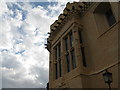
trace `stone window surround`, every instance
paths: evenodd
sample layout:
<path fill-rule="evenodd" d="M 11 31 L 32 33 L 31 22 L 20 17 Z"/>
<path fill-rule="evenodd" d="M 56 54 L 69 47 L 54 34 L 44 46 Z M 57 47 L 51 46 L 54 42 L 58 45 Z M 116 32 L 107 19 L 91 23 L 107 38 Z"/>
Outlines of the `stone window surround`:
<path fill-rule="evenodd" d="M 72 31 L 73 34 L 73 37 L 74 37 L 74 33 L 77 33 L 78 35 L 77 38 L 78 40 L 77 41 L 79 42 L 79 34 L 78 34 L 78 31 L 81 31 L 82 30 L 81 28 L 82 28 L 82 25 L 79 26 L 79 24 L 77 23 L 76 22 L 72 23 L 72 25 L 71 24 L 67 31 L 65 31 L 65 33 L 61 36 L 61 38 L 59 38 L 59 40 L 58 40 L 54 43 L 53 48 L 59 43 L 61 43 L 62 44 L 63 43 L 64 44 L 64 39 L 66 35 L 68 35 L 68 33 L 70 33 Z M 64 68 L 65 69 L 65 72 L 63 73 L 63 70 L 62 70 L 62 76 L 63 76 L 68 73 L 66 68 L 66 69 L 63 67 L 63 65 L 62 65 L 62 69 Z M 77 58 L 78 56 L 76 52 L 76 48 L 78 48 L 75 46 L 75 49 L 74 50 L 75 52 L 74 53 L 75 53 L 76 60 L 79 59 Z M 64 57 L 62 57 L 62 55 L 61 55 L 61 63 L 63 64 L 63 62 L 62 59 L 64 58 L 64 60 L 67 60 L 65 59 L 65 54 L 64 54 Z M 73 67 L 72 67 L 72 62 L 70 64 L 71 71 L 70 72 L 72 72 L 72 70 L 74 70 L 75 68 L 73 69 Z M 65 49 L 65 46 L 64 45 L 61 45 L 61 49 Z M 76 67 L 79 66 L 77 61 L 76 61 Z M 53 79 L 56 80 L 62 77 L 58 77 L 57 79 Z M 73 41 L 76 41 L 75 37 Z M 70 43 L 68 43 L 70 47 Z M 77 29 L 74 29 L 74 28 L 77 28 Z M 59 72 L 58 72 L 58 75 L 59 75 Z M 81 52 L 80 50 L 79 52 Z M 80 47 L 81 47 L 81 44 Z M 70 57 L 71 58 L 71 56 Z M 54 77 L 55 78 L 55 76 Z M 83 46 L 83 45 L 82 45 Z M 72 49 L 71 49 L 72 50 Z M 65 51 L 65 50 L 64 50 Z M 65 53 L 65 52 L 64 52 Z M 62 53 L 61 53 L 62 54 Z M 71 55 L 71 54 L 70 55 Z M 71 60 L 70 60 L 71 61 Z M 55 62 L 54 62 L 55 63 Z M 58 69 L 59 70 L 59 69 Z"/>

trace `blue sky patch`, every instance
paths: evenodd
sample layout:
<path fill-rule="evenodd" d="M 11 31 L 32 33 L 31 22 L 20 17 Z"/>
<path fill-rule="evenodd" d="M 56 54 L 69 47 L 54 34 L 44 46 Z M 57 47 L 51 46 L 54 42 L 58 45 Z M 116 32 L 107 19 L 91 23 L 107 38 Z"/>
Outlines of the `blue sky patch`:
<path fill-rule="evenodd" d="M 15 44 L 19 44 L 24 42 L 21 40 L 16 40 Z"/>
<path fill-rule="evenodd" d="M 14 54 L 19 54 L 23 55 L 23 54 L 25 51 L 26 50 L 22 50 L 17 52 Z"/>
<path fill-rule="evenodd" d="M 20 8 L 17 4 L 23 5 L 22 4 L 21 2 L 20 4 L 20 2 L 16 4 L 17 3 L 12 3 L 11 2 L 7 3 L 7 5 L 8 9 L 13 11 L 13 13 L 14 14 L 10 15 L 13 19 L 16 15 L 17 16 L 16 10 L 19 10 L 21 12 L 22 16 L 22 20 L 25 20 L 28 13 L 28 12 Z"/>
<path fill-rule="evenodd" d="M 3 50 L 0 50 L 1 52 L 5 52 L 3 51 L 7 52 L 9 50 L 5 49 L 1 49 Z"/>
<path fill-rule="evenodd" d="M 39 6 L 41 6 L 45 8 L 43 9 L 47 9 L 48 5 L 52 5 L 50 6 L 57 5 L 59 3 L 57 2 L 30 2 L 30 4 L 34 7 L 32 8 Z"/>

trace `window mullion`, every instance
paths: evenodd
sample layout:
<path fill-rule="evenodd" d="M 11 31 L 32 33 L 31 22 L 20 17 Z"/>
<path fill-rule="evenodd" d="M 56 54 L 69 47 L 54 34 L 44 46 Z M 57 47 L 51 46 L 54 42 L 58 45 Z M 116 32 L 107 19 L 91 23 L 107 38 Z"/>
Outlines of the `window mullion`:
<path fill-rule="evenodd" d="M 70 51 L 72 46 L 71 46 L 72 42 L 71 42 L 70 34 L 71 32 L 68 35 L 67 37 L 68 37 L 68 46 L 70 47 L 68 48 L 68 53 L 69 53 L 69 66 L 70 66 L 70 70 L 72 70 L 72 59 L 70 57 L 71 57 Z M 71 44 L 70 43 L 71 43 Z"/>

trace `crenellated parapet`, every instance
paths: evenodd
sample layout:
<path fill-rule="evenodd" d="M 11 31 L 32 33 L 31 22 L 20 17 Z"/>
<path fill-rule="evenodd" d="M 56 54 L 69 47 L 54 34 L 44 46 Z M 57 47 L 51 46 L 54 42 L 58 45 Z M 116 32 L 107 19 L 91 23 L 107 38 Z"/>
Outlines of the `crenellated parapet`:
<path fill-rule="evenodd" d="M 66 6 L 63 11 L 63 13 L 58 16 L 58 20 L 55 21 L 50 27 L 50 33 L 48 34 L 50 34 L 47 40 L 46 49 L 47 47 L 48 51 L 50 51 L 52 38 L 55 34 L 56 33 L 61 30 L 61 29 L 65 24 L 68 20 L 73 19 L 70 17 L 75 17 L 76 18 L 82 16 L 92 4 L 92 2 L 75 2 L 71 3 L 69 1 L 66 5 Z"/>

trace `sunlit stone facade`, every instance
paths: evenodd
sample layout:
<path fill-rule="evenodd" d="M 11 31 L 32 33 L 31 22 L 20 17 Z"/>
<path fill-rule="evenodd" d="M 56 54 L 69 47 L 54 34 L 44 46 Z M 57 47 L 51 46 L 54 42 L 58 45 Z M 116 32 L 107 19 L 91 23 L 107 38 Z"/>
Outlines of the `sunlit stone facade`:
<path fill-rule="evenodd" d="M 118 75 L 118 68 L 119 64 L 118 55 L 118 34 L 120 22 L 120 20 L 118 16 L 120 13 L 118 7 L 119 9 L 120 3 L 118 2 L 96 2 L 91 3 L 87 2 L 88 3 L 82 2 L 74 2 L 72 3 L 68 3 L 63 11 L 63 13 L 59 15 L 58 20 L 57 20 L 50 26 L 51 30 L 49 34 L 50 34 L 47 40 L 47 47 L 46 47 L 50 53 L 49 64 L 49 88 L 108 88 L 108 84 L 104 83 L 103 76 L 103 72 L 104 74 L 106 69 L 110 72 L 112 73 L 113 81 L 111 85 L 112 88 L 117 88 L 120 86 Z"/>

